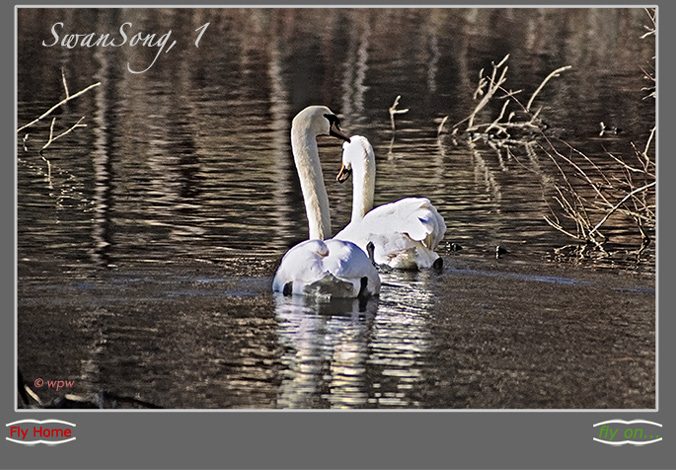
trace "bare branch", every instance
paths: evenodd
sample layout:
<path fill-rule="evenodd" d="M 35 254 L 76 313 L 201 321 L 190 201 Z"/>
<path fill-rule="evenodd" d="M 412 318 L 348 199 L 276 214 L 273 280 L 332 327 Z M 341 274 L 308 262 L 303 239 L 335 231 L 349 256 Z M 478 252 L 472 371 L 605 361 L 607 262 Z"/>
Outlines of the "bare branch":
<path fill-rule="evenodd" d="M 552 78 L 558 77 L 560 73 L 573 67 L 571 66 L 564 66 L 557 69 L 550 73 L 543 81 L 533 94 L 528 102 L 526 106 L 526 110 L 530 112 L 530 108 L 535 98 L 543 88 L 548 81 Z"/>
<path fill-rule="evenodd" d="M 505 101 L 505 102 L 497 118 L 487 127 L 485 132 L 489 132 L 492 128 L 497 127 L 499 128 L 498 123 L 503 117 L 506 109 L 509 103 L 509 101 Z"/>
<path fill-rule="evenodd" d="M 69 96 L 52 107 L 44 113 L 41 116 L 17 129 L 17 133 L 21 132 L 22 130 L 27 128 L 38 122 L 50 114 L 56 109 L 71 100 L 79 96 L 93 88 L 99 86 L 102 82 L 97 82 L 74 94 Z"/>
<path fill-rule="evenodd" d="M 67 99 L 70 97 L 68 88 L 66 80 L 65 75 L 63 68 L 61 69 L 62 81 L 64 87 L 66 99 Z"/>
<path fill-rule="evenodd" d="M 41 149 L 40 152 L 47 148 L 51 143 L 60 138 L 66 135 L 72 131 L 76 128 L 81 127 L 87 127 L 87 124 L 80 124 L 84 118 L 83 116 L 71 127 L 65 131 L 58 135 L 54 137 L 53 134 L 53 129 L 54 123 L 56 118 L 53 118 L 50 128 L 50 133 L 48 141 Z"/>
<path fill-rule="evenodd" d="M 611 215 L 623 204 L 635 194 L 650 188 L 656 185 L 656 182 L 652 182 L 648 184 L 633 190 L 629 193 L 619 202 L 606 214 L 601 221 L 599 221 L 589 234 L 591 236 L 602 224 L 606 222 Z"/>

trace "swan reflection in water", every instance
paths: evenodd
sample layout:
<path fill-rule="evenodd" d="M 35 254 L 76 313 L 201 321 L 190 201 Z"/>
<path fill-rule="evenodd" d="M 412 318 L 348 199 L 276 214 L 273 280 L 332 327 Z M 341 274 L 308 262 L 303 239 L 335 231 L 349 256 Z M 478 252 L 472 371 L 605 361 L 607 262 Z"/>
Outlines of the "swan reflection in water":
<path fill-rule="evenodd" d="M 284 350 L 282 361 L 284 368 L 278 407 L 289 408 L 357 407 L 366 405 L 368 398 L 364 390 L 366 385 L 364 375 L 367 356 L 367 347 L 379 301 L 375 296 L 367 299 L 334 299 L 329 302 L 320 302 L 308 296 L 286 296 L 275 294 L 276 315 L 279 322 L 279 338 Z"/>
<path fill-rule="evenodd" d="M 425 272 L 393 272 L 381 275 L 384 285 L 379 297 L 364 299 L 334 299 L 330 302 L 321 302 L 306 296 L 274 294 L 279 340 L 284 351 L 282 355 L 283 370 L 277 406 L 281 408 L 411 408 L 419 406 L 415 396 L 415 384 L 420 381 L 431 336 L 427 324 L 427 317 L 433 304 L 432 281 L 436 274 Z"/>

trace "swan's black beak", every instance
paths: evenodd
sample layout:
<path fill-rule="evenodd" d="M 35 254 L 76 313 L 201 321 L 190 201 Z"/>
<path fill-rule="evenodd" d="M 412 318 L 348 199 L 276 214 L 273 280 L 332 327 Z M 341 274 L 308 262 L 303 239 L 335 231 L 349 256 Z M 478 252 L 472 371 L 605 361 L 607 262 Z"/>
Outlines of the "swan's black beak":
<path fill-rule="evenodd" d="M 350 138 L 340 129 L 339 125 L 340 121 L 339 121 L 338 117 L 332 114 L 326 114 L 324 115 L 329 121 L 330 125 L 329 134 L 333 136 L 343 140 L 350 143 Z"/>
<path fill-rule="evenodd" d="M 342 183 L 346 181 L 350 176 L 352 171 L 346 167 L 343 162 L 341 166 L 340 170 L 336 178 L 337 182 Z"/>
<path fill-rule="evenodd" d="M 332 123 L 330 129 L 330 135 L 331 135 L 338 138 L 343 140 L 349 143 L 350 142 L 350 138 L 339 128 L 337 123 Z"/>

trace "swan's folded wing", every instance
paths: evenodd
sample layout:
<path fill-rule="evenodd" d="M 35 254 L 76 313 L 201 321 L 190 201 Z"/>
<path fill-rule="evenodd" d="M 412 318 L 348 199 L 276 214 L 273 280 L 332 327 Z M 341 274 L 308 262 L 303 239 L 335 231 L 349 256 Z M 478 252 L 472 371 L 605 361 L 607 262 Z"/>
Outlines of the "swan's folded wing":
<path fill-rule="evenodd" d="M 330 251 L 330 255 L 324 259 L 324 268 L 339 278 L 346 280 L 354 280 L 360 283 L 362 278 L 366 277 L 368 281 L 367 287 L 369 292 L 376 295 L 380 289 L 380 279 L 377 270 L 373 265 L 371 261 L 363 250 L 353 242 L 348 242 L 336 239 L 330 239 L 325 242 Z"/>
<path fill-rule="evenodd" d="M 433 250 L 440 244 L 444 237 L 447 228 L 443 217 L 439 213 L 433 204 L 428 199 L 424 204 L 420 206 L 419 210 L 416 212 L 419 220 L 426 227 L 427 235 L 423 242 L 428 248 Z"/>
<path fill-rule="evenodd" d="M 399 232 L 407 235 L 413 240 L 418 241 L 428 248 L 433 250 L 442 240 L 447 229 L 443 218 L 427 198 L 406 198 L 395 202 L 379 206 L 370 211 L 359 224 L 373 234 L 391 234 Z"/>
<path fill-rule="evenodd" d="M 273 280 L 273 291 L 287 293 L 322 296 L 327 298 L 336 297 L 355 297 L 366 293 L 374 295 L 380 291 L 380 281 L 377 271 L 363 251 L 353 243 L 334 240 L 308 240 L 293 247 L 284 255 Z"/>
<path fill-rule="evenodd" d="M 406 198 L 398 201 L 380 206 L 372 210 L 362 219 L 351 223 L 333 238 L 352 241 L 364 250 L 369 242 L 373 242 L 375 246 L 374 256 L 377 263 L 400 269 L 430 268 L 439 256 L 434 250 L 444 237 L 446 226 L 442 217 L 427 198 Z"/>
<path fill-rule="evenodd" d="M 323 241 L 317 240 L 307 240 L 296 245 L 289 250 L 283 257 L 273 280 L 273 291 L 283 292 L 286 284 L 291 282 L 296 294 L 300 286 L 314 281 L 321 278 L 325 272 L 323 264 L 323 260 L 329 253 L 329 249 Z"/>

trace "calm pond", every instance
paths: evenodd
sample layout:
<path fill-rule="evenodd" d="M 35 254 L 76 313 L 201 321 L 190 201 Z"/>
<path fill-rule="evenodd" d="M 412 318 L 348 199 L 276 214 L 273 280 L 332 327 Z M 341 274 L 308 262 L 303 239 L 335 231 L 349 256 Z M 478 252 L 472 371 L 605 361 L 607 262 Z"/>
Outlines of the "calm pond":
<path fill-rule="evenodd" d="M 18 13 L 17 127 L 30 123 L 65 97 L 64 80 L 71 95 L 100 82 L 17 135 L 18 365 L 28 386 L 37 378 L 74 381 L 68 392 L 92 400 L 106 391 L 119 405 L 198 409 L 267 408 L 482 408 L 546 409 L 655 407 L 655 240 L 638 255 L 642 237 L 631 220 L 617 211 L 602 228 L 612 243 L 607 254 L 580 252 L 576 241 L 548 224 L 559 174 L 554 160 L 538 147 L 516 143 L 506 148 L 452 134 L 453 124 L 464 122 L 479 101 L 474 96 L 480 76 L 509 54 L 505 88 L 524 104 L 552 70 L 572 66 L 547 82 L 534 101 L 547 125 L 547 137 L 570 145 L 565 155 L 584 153 L 612 174 L 613 156 L 631 158 L 650 141 L 656 113 L 646 74 L 654 71 L 655 36 L 642 37 L 652 20 L 644 9 L 117 9 L 20 9 Z M 394 272 L 382 275 L 383 289 L 378 299 L 323 304 L 300 298 L 272 295 L 271 279 L 285 250 L 307 237 L 307 222 L 288 135 L 292 116 L 311 103 L 327 105 L 340 116 L 343 131 L 369 137 L 377 157 L 376 205 L 409 196 L 428 196 L 446 220 L 448 231 L 438 251 L 444 259 L 444 272 Z M 342 155 L 339 141 L 323 136 L 319 144 L 334 233 L 348 223 L 351 209 L 351 185 L 334 182 Z M 505 101 L 497 96 L 481 114 L 489 122 L 497 117 Z M 43 387 L 36 391 L 45 404 L 63 394 Z M 39 152 L 48 141 L 53 117 L 54 135 L 80 125 Z M 393 132 L 388 111 L 399 95 L 398 110 Z M 92 43 L 106 33 L 108 42 Z"/>

